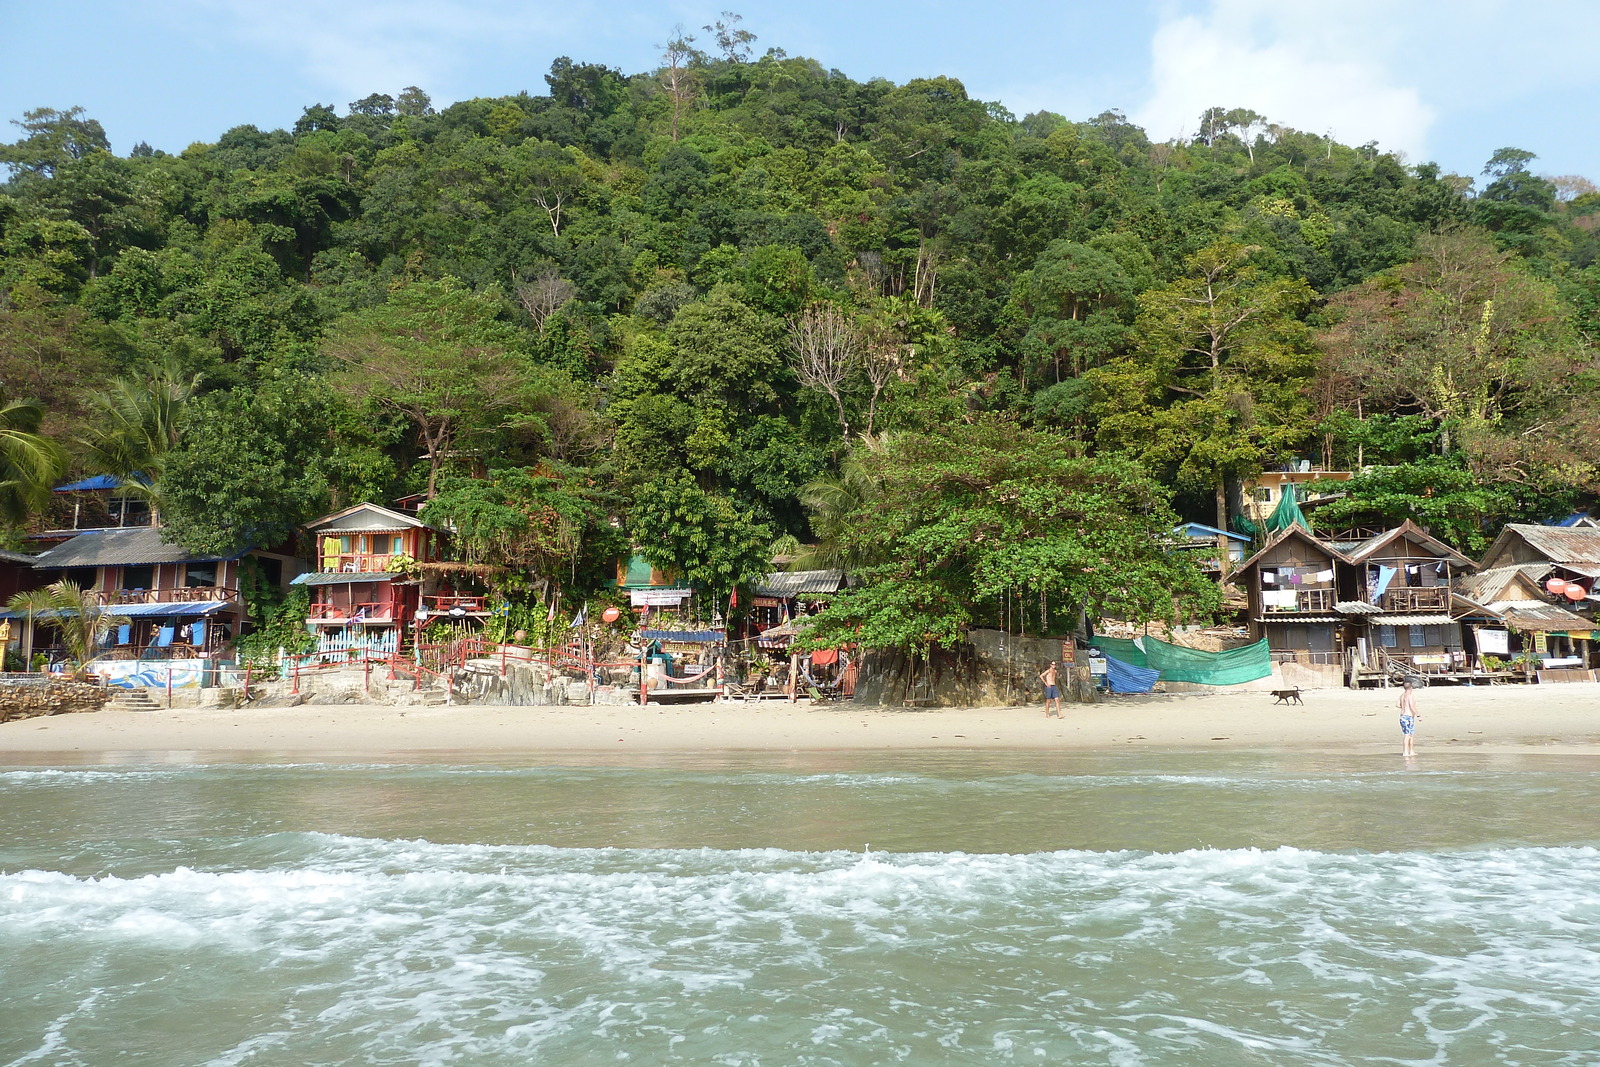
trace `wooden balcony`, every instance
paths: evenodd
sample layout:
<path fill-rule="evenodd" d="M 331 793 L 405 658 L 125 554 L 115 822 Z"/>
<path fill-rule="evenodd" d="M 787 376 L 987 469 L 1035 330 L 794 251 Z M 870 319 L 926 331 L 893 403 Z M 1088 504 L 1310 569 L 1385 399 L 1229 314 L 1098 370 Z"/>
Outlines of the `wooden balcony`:
<path fill-rule="evenodd" d="M 394 620 L 394 605 L 389 603 L 364 602 L 351 604 L 314 603 L 309 606 L 307 622 L 346 625 L 357 623 L 392 624 Z"/>
<path fill-rule="evenodd" d="M 100 607 L 110 609 L 124 605 L 214 602 L 218 601 L 237 602 L 240 598 L 239 590 L 213 586 L 197 586 L 163 589 L 132 589 L 90 592 L 85 594 L 90 601 Z"/>
<path fill-rule="evenodd" d="M 462 612 L 470 614 L 483 614 L 489 611 L 487 596 L 464 594 L 424 596 L 423 600 L 430 613 L 439 614 L 447 614 L 458 607 Z"/>
<path fill-rule="evenodd" d="M 388 573 L 391 563 L 397 557 L 392 554 L 375 555 L 371 554 L 343 554 L 338 556 L 326 555 L 321 558 L 323 572 L 354 573 Z"/>
<path fill-rule="evenodd" d="M 1263 591 L 1263 609 L 1269 613 L 1295 613 L 1332 612 L 1336 598 L 1334 588 L 1319 588 L 1294 590 L 1294 605 L 1265 603 L 1265 594 L 1272 594 L 1287 591 L 1266 587 Z"/>
<path fill-rule="evenodd" d="M 1390 589 L 1381 594 L 1379 606 L 1389 613 L 1401 613 L 1431 611 L 1435 612 L 1449 610 L 1449 589 L 1443 586 L 1439 587 Z"/>

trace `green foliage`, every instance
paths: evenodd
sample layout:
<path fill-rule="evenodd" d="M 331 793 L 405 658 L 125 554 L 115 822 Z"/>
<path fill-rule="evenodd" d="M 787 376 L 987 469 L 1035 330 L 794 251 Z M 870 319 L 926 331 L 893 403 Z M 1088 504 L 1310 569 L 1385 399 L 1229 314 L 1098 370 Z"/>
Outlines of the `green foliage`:
<path fill-rule="evenodd" d="M 102 608 L 96 599 L 85 594 L 84 589 L 65 581 L 58 581 L 43 588 L 17 594 L 7 602 L 8 610 L 26 616 L 29 624 L 43 618 L 60 633 L 62 641 L 75 665 L 75 677 L 85 677 L 87 665 L 98 656 L 100 647 L 109 633 L 117 627 L 128 623 L 129 619 Z"/>
<path fill-rule="evenodd" d="M 167 455 L 159 495 L 169 540 L 197 554 L 227 555 L 251 547 L 272 547 L 292 538 L 298 525 L 327 505 L 328 484 L 324 469 L 326 402 L 297 383 L 277 383 L 257 393 L 231 392 L 211 394 L 187 406 L 176 446 Z"/>
<path fill-rule="evenodd" d="M 262 595 L 263 589 L 257 585 L 253 592 L 247 591 L 246 600 L 254 627 L 251 633 L 237 639 L 234 645 L 239 664 L 260 667 L 276 667 L 280 648 L 290 655 L 300 655 L 316 650 L 316 637 L 305 627 L 310 605 L 310 592 L 304 587 L 296 587 L 282 600 Z"/>
<path fill-rule="evenodd" d="M 510 595 L 526 591 L 530 579 L 560 585 L 569 582 L 581 564 L 590 567 L 612 559 L 623 546 L 608 521 L 610 499 L 603 489 L 581 470 L 550 463 L 540 467 L 493 470 L 486 478 L 451 478 L 424 509 L 429 523 L 453 531 L 453 555 L 458 559 L 491 567 L 485 578 L 500 593 Z"/>
<path fill-rule="evenodd" d="M 739 507 L 728 495 L 700 489 L 688 476 L 647 482 L 637 490 L 631 514 L 631 534 L 652 566 L 675 572 L 692 587 L 721 597 L 765 574 L 770 565 L 769 548 L 773 536 L 770 527 L 757 521 L 753 511 Z"/>
<path fill-rule="evenodd" d="M 39 404 L 40 419 L 14 428 L 70 455 L 72 471 L 152 472 L 179 540 L 212 547 L 279 536 L 326 507 L 420 491 L 484 523 L 463 550 L 486 557 L 529 533 L 550 492 L 502 472 L 560 472 L 564 485 L 584 485 L 582 549 L 556 536 L 511 570 L 593 591 L 606 530 L 663 530 L 667 554 L 704 567 L 708 586 L 725 591 L 746 566 L 697 544 L 755 545 L 759 528 L 821 543 L 819 553 L 871 567 L 847 517 L 876 484 L 861 434 L 945 438 L 998 416 L 1051 431 L 1037 440 L 1095 462 L 1132 457 L 1208 523 L 1241 478 L 1320 446 L 1325 462 L 1466 469 L 1510 503 L 1481 502 L 1486 525 L 1557 502 L 1592 503 L 1599 485 L 1600 196 L 1579 179 L 1537 177 L 1531 152 L 1502 148 L 1479 183 L 1284 126 L 1223 100 L 1202 114 L 1197 137 L 1156 144 L 1121 114 L 1015 116 L 948 77 L 858 81 L 807 58 L 754 54 L 752 34 L 726 13 L 695 38 L 670 33 L 659 69 L 634 74 L 559 57 L 538 92 L 463 100 L 438 110 L 420 87 L 383 87 L 339 109 L 318 102 L 273 130 L 240 125 L 179 154 L 110 152 L 106 130 L 79 109 L 27 111 L 0 159 L 0 372 L 7 398 Z M 842 375 L 795 359 L 795 323 L 846 323 Z M 17 454 L 0 507 L 37 526 L 45 476 Z M 915 626 L 954 618 L 940 592 L 874 591 Z M 1437 513 L 1462 539 L 1476 504 Z M 827 490 L 839 508 L 804 509 Z"/>
<path fill-rule="evenodd" d="M 1064 439 L 991 418 L 941 434 L 900 434 L 854 458 L 867 491 L 856 490 L 853 509 L 834 525 L 840 548 L 860 559 L 864 586 L 840 593 L 808 633 L 805 644 L 821 648 L 848 639 L 866 646 L 924 653 L 931 644 L 952 645 L 973 622 L 1003 626 L 1009 600 L 1045 605 L 1071 630 L 1080 612 L 1139 621 L 1206 615 L 1219 605 L 1218 590 L 1185 559 L 1166 550 L 1165 539 L 1175 522 L 1166 492 L 1135 464 L 1116 458 L 1084 458 Z"/>

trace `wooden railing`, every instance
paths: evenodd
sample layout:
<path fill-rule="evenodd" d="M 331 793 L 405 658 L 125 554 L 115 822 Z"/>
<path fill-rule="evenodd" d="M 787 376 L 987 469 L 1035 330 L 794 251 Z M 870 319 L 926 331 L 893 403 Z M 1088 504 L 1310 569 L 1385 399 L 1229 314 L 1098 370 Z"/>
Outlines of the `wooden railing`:
<path fill-rule="evenodd" d="M 1449 608 L 1449 590 L 1445 587 L 1429 587 L 1425 588 L 1391 588 L 1382 594 L 1379 606 L 1388 612 L 1441 611 Z"/>
<path fill-rule="evenodd" d="M 97 606 L 110 609 L 120 605 L 212 602 L 219 601 L 235 602 L 241 598 L 238 590 L 214 586 L 196 586 L 162 589 L 130 589 L 93 592 L 87 595 Z"/>

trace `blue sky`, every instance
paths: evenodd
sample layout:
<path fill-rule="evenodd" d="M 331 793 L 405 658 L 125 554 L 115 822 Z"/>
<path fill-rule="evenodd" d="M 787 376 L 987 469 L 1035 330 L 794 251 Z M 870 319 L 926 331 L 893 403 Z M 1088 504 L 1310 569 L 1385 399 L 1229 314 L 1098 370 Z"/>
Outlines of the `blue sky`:
<path fill-rule="evenodd" d="M 560 54 L 633 72 L 651 68 L 675 22 L 694 29 L 733 7 L 765 47 L 813 57 L 856 78 L 949 75 L 962 79 L 972 96 L 1001 102 L 1019 115 L 1042 108 L 1079 119 L 1119 107 L 1159 140 L 1192 133 L 1207 106 L 1249 107 L 1282 124 L 1399 150 L 1411 161 L 1437 160 L 1448 169 L 1475 176 L 1494 149 L 1512 144 L 1539 153 L 1535 169 L 1549 175 L 1580 174 L 1600 182 L 1600 76 L 1591 48 L 1593 0 L 1547 0 L 1534 9 L 1505 0 L 1116 0 L 862 2 L 855 0 L 665 2 L 562 0 L 90 0 L 0 0 L 0 118 L 15 119 L 27 108 L 81 105 L 104 124 L 118 152 L 142 140 L 172 152 L 246 122 L 269 128 L 289 125 L 310 102 L 343 105 L 364 95 L 420 84 L 438 102 L 544 88 L 542 75 Z"/>

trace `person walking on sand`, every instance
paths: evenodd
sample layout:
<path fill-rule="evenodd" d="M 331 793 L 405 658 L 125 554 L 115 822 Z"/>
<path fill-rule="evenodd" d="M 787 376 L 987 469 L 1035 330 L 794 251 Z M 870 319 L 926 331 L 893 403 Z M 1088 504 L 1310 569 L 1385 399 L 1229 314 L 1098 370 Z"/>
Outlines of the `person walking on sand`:
<path fill-rule="evenodd" d="M 1400 713 L 1399 721 L 1403 737 L 1403 756 L 1414 756 L 1414 734 L 1417 721 L 1420 717 L 1417 707 L 1415 691 L 1411 681 L 1407 680 L 1403 684 L 1398 706 Z"/>
<path fill-rule="evenodd" d="M 1039 675 L 1044 686 L 1045 708 L 1045 714 L 1047 718 L 1052 716 L 1064 718 L 1060 709 L 1060 692 L 1058 682 L 1057 664 L 1051 661 Z"/>

